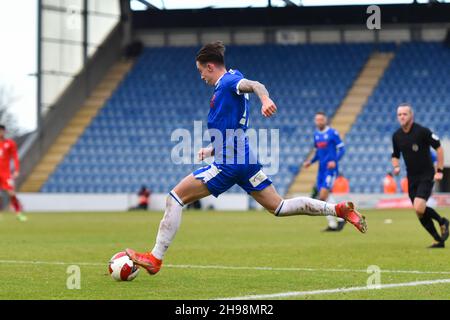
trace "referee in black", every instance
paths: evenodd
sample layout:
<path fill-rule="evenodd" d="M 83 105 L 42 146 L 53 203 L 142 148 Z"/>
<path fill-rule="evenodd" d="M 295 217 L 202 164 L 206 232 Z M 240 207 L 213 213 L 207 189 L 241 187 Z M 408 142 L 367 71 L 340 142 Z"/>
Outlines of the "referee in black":
<path fill-rule="evenodd" d="M 401 127 L 393 135 L 393 143 L 392 164 L 394 168 L 393 173 L 398 176 L 400 169 L 400 155 L 403 155 L 407 170 L 408 184 L 408 192 L 414 208 L 419 219 L 422 225 L 429 233 L 433 237 L 435 241 L 429 248 L 445 248 L 445 242 L 449 236 L 449 221 L 445 218 L 441 217 L 434 209 L 426 205 L 427 201 L 431 195 L 434 182 L 442 180 L 443 176 L 444 156 L 439 137 L 429 129 L 414 122 L 414 113 L 410 104 L 404 103 L 397 108 L 397 117 Z M 430 154 L 430 146 L 436 150 L 438 162 L 436 172 Z M 440 236 L 438 233 L 432 220 L 437 221 L 440 227 Z"/>

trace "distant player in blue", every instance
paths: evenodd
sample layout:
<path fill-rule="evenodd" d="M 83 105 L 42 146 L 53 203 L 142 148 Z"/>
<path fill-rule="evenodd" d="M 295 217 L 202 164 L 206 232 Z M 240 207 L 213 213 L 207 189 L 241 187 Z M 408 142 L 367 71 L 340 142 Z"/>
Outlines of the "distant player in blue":
<path fill-rule="evenodd" d="M 436 151 L 435 151 L 432 149 L 430 149 L 430 153 L 432 161 L 434 166 L 436 167 L 436 166 L 438 162 L 437 155 Z"/>
<path fill-rule="evenodd" d="M 166 201 L 166 210 L 160 224 L 155 246 L 150 252 L 138 253 L 131 249 L 126 249 L 127 255 L 138 265 L 146 269 L 149 274 L 156 274 L 161 268 L 164 255 L 169 247 L 180 225 L 183 206 L 210 195 L 217 197 L 236 184 L 242 188 L 267 210 L 275 216 L 280 217 L 297 215 L 326 216 L 330 215 L 341 217 L 352 223 L 361 232 L 366 232 L 367 228 L 365 220 L 356 210 L 352 202 L 343 202 L 336 205 L 305 197 L 300 197 L 289 199 L 284 199 L 278 194 L 271 181 L 262 170 L 255 153 L 250 149 L 247 133 L 249 110 L 248 93 L 255 93 L 262 103 L 261 112 L 264 117 L 271 117 L 276 113 L 277 108 L 264 85 L 256 81 L 247 80 L 238 70 L 226 70 L 224 58 L 225 47 L 221 41 L 205 45 L 198 53 L 196 57 L 196 65 L 202 80 L 215 88 L 209 104 L 208 128 L 211 139 L 211 146 L 200 150 L 198 156 L 200 160 L 213 156 L 215 160 L 212 164 L 199 169 L 185 177 L 168 195 Z"/>
<path fill-rule="evenodd" d="M 314 133 L 314 144 L 315 152 L 313 158 L 304 162 L 304 167 L 307 168 L 312 164 L 319 161 L 319 167 L 316 187 L 319 194 L 319 199 L 323 201 L 327 201 L 333 186 L 334 182 L 338 175 L 339 171 L 338 163 L 345 153 L 345 149 L 344 144 L 341 139 L 338 132 L 334 129 L 328 126 L 328 120 L 326 114 L 323 112 L 317 112 L 315 116 L 315 121 L 316 129 Z M 341 231 L 345 224 L 345 220 L 336 218 L 336 217 L 327 216 L 328 222 L 328 227 L 323 231 Z"/>

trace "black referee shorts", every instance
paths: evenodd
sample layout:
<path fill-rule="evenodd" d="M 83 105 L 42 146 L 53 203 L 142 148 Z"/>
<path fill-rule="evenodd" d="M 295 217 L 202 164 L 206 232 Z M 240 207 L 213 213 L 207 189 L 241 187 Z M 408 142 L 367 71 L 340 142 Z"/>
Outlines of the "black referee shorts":
<path fill-rule="evenodd" d="M 431 196 L 434 184 L 434 180 L 432 179 L 416 178 L 412 177 L 408 177 L 408 191 L 411 202 L 414 202 L 415 197 L 416 198 L 420 198 L 426 200 L 428 200 Z"/>

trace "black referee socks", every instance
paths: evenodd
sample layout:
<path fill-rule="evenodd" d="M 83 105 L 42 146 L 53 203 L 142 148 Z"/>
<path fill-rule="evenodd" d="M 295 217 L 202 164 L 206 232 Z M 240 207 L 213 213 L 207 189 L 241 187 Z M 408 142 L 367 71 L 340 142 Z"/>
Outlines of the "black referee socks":
<path fill-rule="evenodd" d="M 430 207 L 426 207 L 425 214 L 426 215 L 427 215 L 431 218 L 435 220 L 441 225 L 444 223 L 443 219 L 434 209 Z"/>
<path fill-rule="evenodd" d="M 424 214 L 422 217 L 419 218 L 419 219 L 422 225 L 434 239 L 435 241 L 440 242 L 442 241 L 440 236 L 437 231 L 432 220 L 426 210 Z"/>

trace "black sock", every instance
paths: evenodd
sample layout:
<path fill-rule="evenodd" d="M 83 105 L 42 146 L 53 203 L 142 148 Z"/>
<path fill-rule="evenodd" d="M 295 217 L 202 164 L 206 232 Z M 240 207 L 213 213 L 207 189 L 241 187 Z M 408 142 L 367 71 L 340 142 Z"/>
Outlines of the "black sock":
<path fill-rule="evenodd" d="M 434 209 L 430 207 L 426 207 L 425 214 L 429 216 L 430 218 L 436 220 L 441 226 L 444 223 L 443 219 Z"/>
<path fill-rule="evenodd" d="M 436 241 L 441 242 L 441 238 L 437 232 L 437 231 L 431 218 L 425 212 L 424 215 L 420 218 L 419 219 L 422 225 L 428 232 Z"/>

